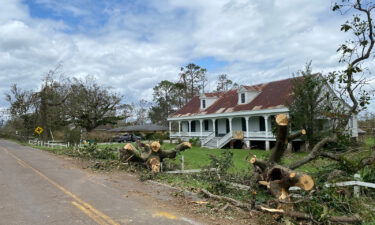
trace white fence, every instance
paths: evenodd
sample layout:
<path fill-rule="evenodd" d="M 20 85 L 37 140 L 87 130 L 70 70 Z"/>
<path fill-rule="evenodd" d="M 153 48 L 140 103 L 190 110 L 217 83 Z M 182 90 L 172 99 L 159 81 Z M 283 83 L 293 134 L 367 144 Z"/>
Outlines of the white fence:
<path fill-rule="evenodd" d="M 54 147 L 67 148 L 71 145 L 70 144 L 69 142 L 65 143 L 60 141 L 50 141 L 44 142 L 46 141 L 35 140 L 35 139 L 33 140 L 29 140 L 29 142 L 28 143 L 32 145 L 48 147 Z"/>

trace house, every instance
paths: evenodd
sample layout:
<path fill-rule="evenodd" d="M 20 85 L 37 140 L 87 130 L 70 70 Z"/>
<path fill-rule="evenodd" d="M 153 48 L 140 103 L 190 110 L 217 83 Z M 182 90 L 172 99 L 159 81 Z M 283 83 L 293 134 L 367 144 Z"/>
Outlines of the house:
<path fill-rule="evenodd" d="M 237 89 L 233 89 L 225 92 L 204 93 L 191 99 L 187 104 L 173 114 L 168 117 L 170 134 L 170 139 L 178 139 L 187 140 L 191 138 L 200 138 L 202 146 L 213 148 L 222 148 L 230 142 L 236 140 L 243 142 L 246 146 L 250 148 L 254 147 L 268 150 L 275 144 L 276 139 L 272 132 L 272 124 L 276 115 L 282 113 L 288 114 L 287 102 L 292 100 L 292 92 L 293 78 L 250 86 L 241 86 Z M 356 117 L 350 122 L 352 129 L 352 136 L 357 137 L 358 135 L 356 131 L 357 124 Z"/>
<path fill-rule="evenodd" d="M 143 136 L 147 136 L 145 135 L 150 134 L 158 133 L 163 134 L 167 132 L 168 131 L 168 127 L 154 124 L 146 124 L 142 125 L 132 125 L 121 127 L 116 128 L 109 130 L 110 132 L 119 133 L 139 133 Z"/>

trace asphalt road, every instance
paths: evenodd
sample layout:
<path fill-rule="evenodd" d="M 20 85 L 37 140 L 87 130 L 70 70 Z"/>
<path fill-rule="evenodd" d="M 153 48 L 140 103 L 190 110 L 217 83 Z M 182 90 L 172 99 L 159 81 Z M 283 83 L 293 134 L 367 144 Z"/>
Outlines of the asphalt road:
<path fill-rule="evenodd" d="M 158 185 L 140 182 L 134 177 L 125 174 L 119 177 L 114 177 L 110 175 L 89 172 L 75 165 L 72 161 L 43 151 L 24 146 L 5 140 L 0 140 L 0 225 L 47 225 L 94 224 L 107 225 L 130 224 L 151 224 L 155 225 L 172 224 L 204 224 L 191 218 L 192 216 L 173 205 L 174 200 L 166 188 Z"/>

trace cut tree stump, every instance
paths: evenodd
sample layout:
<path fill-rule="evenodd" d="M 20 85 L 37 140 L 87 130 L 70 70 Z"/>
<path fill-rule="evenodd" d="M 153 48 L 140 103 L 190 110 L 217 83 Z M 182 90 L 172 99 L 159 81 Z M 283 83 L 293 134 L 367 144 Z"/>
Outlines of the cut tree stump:
<path fill-rule="evenodd" d="M 191 148 L 191 144 L 188 142 L 184 142 L 176 146 L 175 149 L 167 150 L 163 150 L 159 142 L 153 142 L 150 144 L 144 144 L 137 140 L 137 147 L 130 143 L 126 144 L 123 149 L 120 150 L 120 159 L 122 162 L 126 162 L 130 161 L 142 163 L 146 165 L 154 174 L 160 172 L 161 164 L 164 158 L 175 158 L 178 153 L 187 149 Z"/>

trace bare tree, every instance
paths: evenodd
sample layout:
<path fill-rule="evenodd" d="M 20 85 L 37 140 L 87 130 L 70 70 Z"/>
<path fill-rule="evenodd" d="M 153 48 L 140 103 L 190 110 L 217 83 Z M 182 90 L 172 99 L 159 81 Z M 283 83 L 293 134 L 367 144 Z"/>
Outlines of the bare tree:
<path fill-rule="evenodd" d="M 191 63 L 182 68 L 181 66 L 181 71 L 179 75 L 180 77 L 180 82 L 183 84 L 184 90 L 185 103 L 187 102 L 195 96 L 198 95 L 201 89 L 204 89 L 204 85 L 206 81 L 206 69 L 202 68 L 195 64 Z"/>
<path fill-rule="evenodd" d="M 233 85 L 233 81 L 229 79 L 227 74 L 220 74 L 222 75 L 218 75 L 217 80 L 217 84 L 216 91 L 226 91 L 230 89 Z"/>

